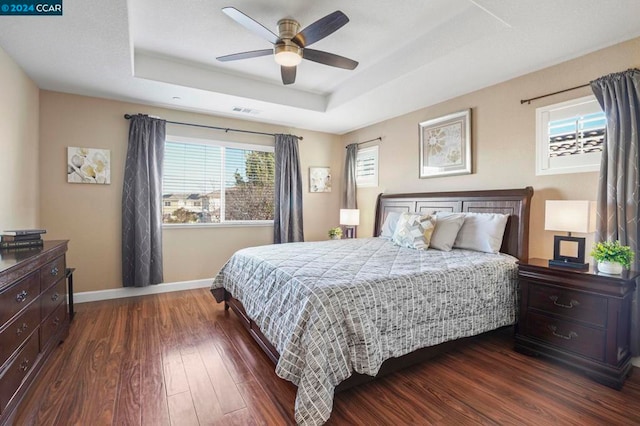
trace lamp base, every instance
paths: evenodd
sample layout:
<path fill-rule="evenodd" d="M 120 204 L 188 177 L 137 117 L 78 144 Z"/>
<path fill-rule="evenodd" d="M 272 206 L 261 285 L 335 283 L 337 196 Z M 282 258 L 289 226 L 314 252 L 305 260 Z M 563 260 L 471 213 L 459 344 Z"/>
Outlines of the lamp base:
<path fill-rule="evenodd" d="M 552 259 L 548 261 L 549 266 L 558 267 L 568 268 L 582 270 L 588 270 L 589 268 L 589 263 L 579 263 L 560 260 L 554 260 Z"/>

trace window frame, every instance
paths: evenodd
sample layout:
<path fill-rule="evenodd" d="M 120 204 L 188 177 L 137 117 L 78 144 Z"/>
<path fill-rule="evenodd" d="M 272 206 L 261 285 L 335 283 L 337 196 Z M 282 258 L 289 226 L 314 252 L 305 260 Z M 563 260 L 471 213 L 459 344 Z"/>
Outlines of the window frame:
<path fill-rule="evenodd" d="M 602 110 L 597 100 L 594 95 L 586 96 L 542 107 L 536 109 L 536 168 L 535 172 L 536 176 L 591 172 L 599 172 L 602 152 L 594 153 L 584 153 L 574 156 L 557 157 L 563 159 L 555 162 L 562 164 L 553 165 L 549 155 L 549 140 L 548 123 L 551 121 L 550 116 L 553 112 L 570 109 L 577 109 L 582 111 L 576 114 L 571 114 L 567 113 L 566 118 L 574 117 L 578 114 L 582 115 L 596 112 Z M 563 118 L 559 118 L 553 121 L 561 120 Z"/>
<path fill-rule="evenodd" d="M 356 187 L 360 188 L 373 187 L 379 187 L 379 145 L 375 145 L 367 147 L 358 149 L 356 157 Z M 366 178 L 362 178 L 358 176 L 357 171 L 357 163 L 361 155 L 365 156 L 364 155 L 369 152 L 374 152 L 375 164 L 375 172 L 373 177 Z"/>
<path fill-rule="evenodd" d="M 227 148 L 238 149 L 252 151 L 259 151 L 275 153 L 275 149 L 274 145 L 268 145 L 234 142 L 215 139 L 208 139 L 179 136 L 168 134 L 165 137 L 165 143 L 170 142 L 205 145 Z M 227 220 L 216 223 L 162 223 L 162 227 L 167 229 L 176 228 L 213 228 L 236 227 L 261 227 L 274 225 L 274 220 Z M 222 186 L 220 195 L 221 211 L 224 212 L 225 193 L 224 186 Z M 221 156 L 224 165 L 226 151 L 223 150 Z M 223 170 L 222 182 L 224 183 L 224 167 Z M 164 174 L 162 178 L 164 181 Z"/>

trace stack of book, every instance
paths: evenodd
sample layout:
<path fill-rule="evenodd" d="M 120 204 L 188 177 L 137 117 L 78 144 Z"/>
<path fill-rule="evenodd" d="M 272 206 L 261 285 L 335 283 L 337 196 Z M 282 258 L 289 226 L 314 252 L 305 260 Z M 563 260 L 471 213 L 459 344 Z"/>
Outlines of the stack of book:
<path fill-rule="evenodd" d="M 4 231 L 0 237 L 0 249 L 26 248 L 29 247 L 38 247 L 43 245 L 42 234 L 46 233 L 46 230 L 42 229 L 25 229 L 23 230 L 16 230 Z"/>

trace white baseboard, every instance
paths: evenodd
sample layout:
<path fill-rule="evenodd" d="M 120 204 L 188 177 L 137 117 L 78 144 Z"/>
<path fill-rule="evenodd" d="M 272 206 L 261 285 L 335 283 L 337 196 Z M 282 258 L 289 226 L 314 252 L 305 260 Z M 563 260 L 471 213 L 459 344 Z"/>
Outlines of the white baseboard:
<path fill-rule="evenodd" d="M 192 289 L 210 287 L 213 282 L 213 278 L 207 279 L 159 284 L 145 287 L 126 287 L 114 289 L 73 293 L 74 304 L 96 301 L 147 295 Z"/>

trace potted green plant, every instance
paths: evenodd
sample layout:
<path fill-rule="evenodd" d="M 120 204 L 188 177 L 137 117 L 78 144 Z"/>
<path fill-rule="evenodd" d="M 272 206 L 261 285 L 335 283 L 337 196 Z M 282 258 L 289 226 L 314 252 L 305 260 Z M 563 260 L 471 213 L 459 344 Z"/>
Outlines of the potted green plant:
<path fill-rule="evenodd" d="M 342 235 L 342 229 L 339 227 L 334 227 L 336 228 L 331 228 L 328 232 L 328 236 L 332 239 L 341 239 Z"/>
<path fill-rule="evenodd" d="M 624 246 L 619 243 L 619 241 L 605 241 L 603 242 L 599 242 L 594 245 L 591 254 L 598 263 L 598 271 L 609 274 L 621 274 L 623 267 L 629 269 L 632 261 L 634 257 L 634 253 L 629 246 Z"/>

